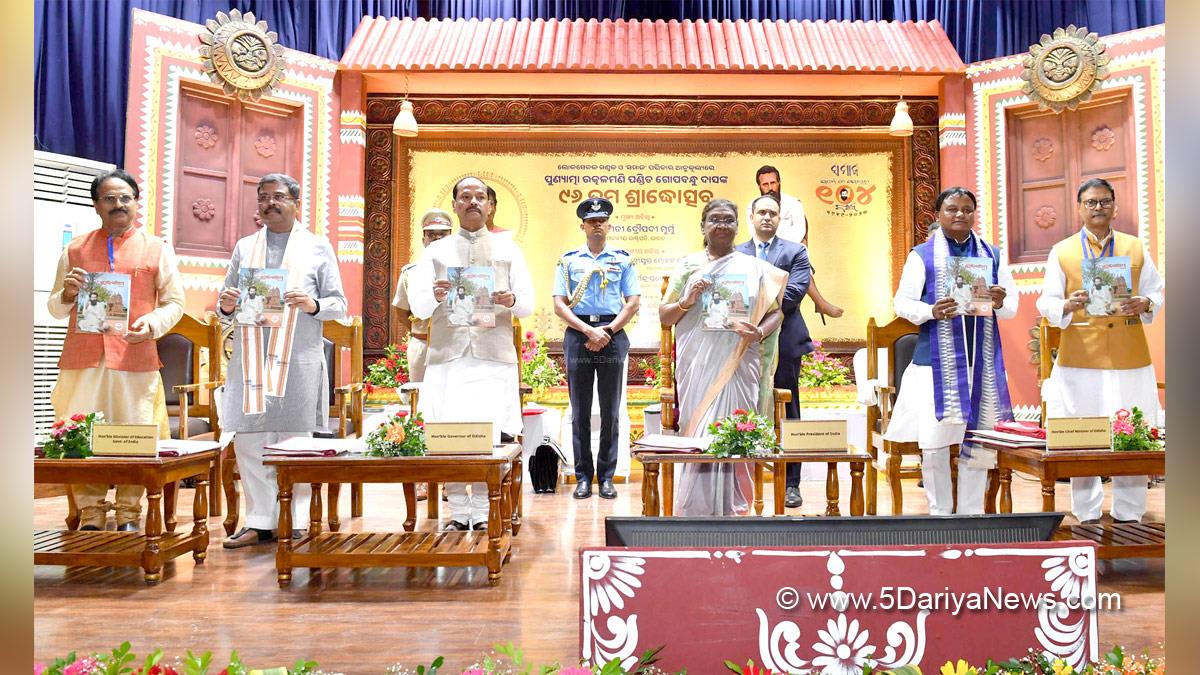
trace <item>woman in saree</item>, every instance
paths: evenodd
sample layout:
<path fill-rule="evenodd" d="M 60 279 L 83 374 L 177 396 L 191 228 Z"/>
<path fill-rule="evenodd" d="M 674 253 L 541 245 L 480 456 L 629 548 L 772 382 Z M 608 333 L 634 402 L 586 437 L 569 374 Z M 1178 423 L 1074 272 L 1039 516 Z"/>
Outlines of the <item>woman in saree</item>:
<path fill-rule="evenodd" d="M 676 367 L 675 372 L 680 435 L 696 437 L 711 436 L 710 424 L 740 409 L 756 410 L 770 418 L 773 407 L 773 376 L 777 361 L 778 331 L 783 319 L 780 307 L 788 274 L 770 264 L 734 249 L 738 228 L 736 204 L 726 199 L 713 199 L 702 210 L 701 226 L 706 249 L 685 258 L 671 276 L 671 283 L 659 311 L 661 324 L 675 326 Z M 674 512 L 678 515 L 733 515 L 747 512 L 751 493 L 751 466 L 747 463 L 685 464 L 677 484 Z M 716 283 L 747 292 L 748 320 L 731 319 L 731 328 L 724 330 L 707 329 L 700 309 L 708 305 L 703 295 L 712 293 Z"/>

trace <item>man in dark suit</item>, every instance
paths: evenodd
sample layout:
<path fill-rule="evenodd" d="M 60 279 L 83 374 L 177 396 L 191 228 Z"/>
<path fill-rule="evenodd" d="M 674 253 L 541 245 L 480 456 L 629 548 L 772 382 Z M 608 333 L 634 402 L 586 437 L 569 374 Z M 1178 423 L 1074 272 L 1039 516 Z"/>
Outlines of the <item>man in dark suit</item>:
<path fill-rule="evenodd" d="M 780 205 L 772 195 L 761 195 L 751 203 L 750 209 L 753 238 L 736 247 L 738 251 L 759 258 L 789 273 L 782 306 L 783 320 L 779 341 L 779 361 L 774 377 L 774 386 L 791 391 L 792 399 L 787 405 L 787 419 L 800 419 L 798 399 L 798 376 L 801 357 L 813 350 L 811 339 L 802 315 L 798 310 L 799 303 L 807 292 L 811 279 L 811 270 L 806 245 L 775 236 L 780 223 Z M 802 503 L 799 487 L 801 464 L 794 463 L 787 466 L 785 505 L 790 508 L 799 507 Z"/>

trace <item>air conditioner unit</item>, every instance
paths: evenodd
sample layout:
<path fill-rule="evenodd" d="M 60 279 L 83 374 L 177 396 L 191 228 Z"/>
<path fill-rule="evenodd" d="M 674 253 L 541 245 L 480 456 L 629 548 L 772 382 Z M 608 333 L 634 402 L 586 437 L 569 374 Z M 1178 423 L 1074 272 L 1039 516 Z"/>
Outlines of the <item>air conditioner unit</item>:
<path fill-rule="evenodd" d="M 67 329 L 68 321 L 53 318 L 45 307 L 52 288 L 61 251 L 72 238 L 99 228 L 101 223 L 94 210 L 90 194 L 90 186 L 95 177 L 113 169 L 113 165 L 75 157 L 35 151 L 34 160 L 34 435 L 35 442 L 47 433 L 54 419 L 50 395 L 58 375 L 57 364 Z"/>

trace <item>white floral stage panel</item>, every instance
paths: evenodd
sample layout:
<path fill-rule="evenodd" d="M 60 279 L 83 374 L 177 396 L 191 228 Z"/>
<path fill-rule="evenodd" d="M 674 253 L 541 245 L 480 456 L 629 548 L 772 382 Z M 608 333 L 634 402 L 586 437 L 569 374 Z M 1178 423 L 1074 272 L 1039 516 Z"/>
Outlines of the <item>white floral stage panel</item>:
<path fill-rule="evenodd" d="M 774 672 L 859 674 L 865 663 L 882 670 L 912 664 L 932 673 L 953 658 L 975 663 L 1025 656 L 1031 648 L 1076 666 L 1097 658 L 1096 561 L 1094 545 L 1082 542 L 1044 542 L 1024 544 L 809 548 L 593 548 L 581 550 L 580 654 L 583 660 L 596 665 L 618 657 L 628 666 L 649 649 L 663 647 L 658 665 L 667 671 L 720 672 L 725 659 L 744 665 L 748 658 Z"/>

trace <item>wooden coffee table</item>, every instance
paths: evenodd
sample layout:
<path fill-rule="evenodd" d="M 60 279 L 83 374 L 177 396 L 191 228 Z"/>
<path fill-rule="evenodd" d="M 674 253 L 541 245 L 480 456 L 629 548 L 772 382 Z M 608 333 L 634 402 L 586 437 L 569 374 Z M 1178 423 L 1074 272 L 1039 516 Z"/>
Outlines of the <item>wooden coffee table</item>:
<path fill-rule="evenodd" d="M 276 467 L 280 501 L 279 532 L 290 532 L 293 484 L 312 483 L 309 533 L 294 543 L 290 537 L 280 537 L 276 556 L 278 583 L 283 588 L 290 584 L 294 567 L 391 567 L 487 566 L 489 584 L 498 585 L 502 564 L 510 559 L 512 538 L 518 534 L 521 523 L 522 458 L 520 445 L 508 444 L 497 448 L 491 456 L 440 456 L 380 458 L 351 455 L 331 457 L 265 457 L 264 464 Z M 322 532 L 321 519 L 321 483 L 403 483 L 408 512 L 402 533 L 351 532 Z M 458 483 L 483 482 L 488 484 L 489 512 L 487 531 L 415 532 L 415 484 L 421 482 Z"/>
<path fill-rule="evenodd" d="M 1055 489 L 1057 478 L 1112 476 L 1149 476 L 1165 474 L 1165 451 L 1114 451 L 1106 449 L 1051 451 L 1036 447 L 1014 448 L 989 443 L 981 440 L 979 445 L 997 452 L 997 467 L 989 472 L 988 508 L 992 509 L 992 497 L 999 492 L 999 513 L 1012 513 L 1011 481 L 1013 471 L 1037 477 L 1041 484 L 1042 512 L 1056 512 Z M 1098 557 L 1103 559 L 1137 557 L 1163 557 L 1165 553 L 1165 523 L 1113 523 L 1064 525 L 1055 533 L 1054 540 L 1083 540 L 1095 542 L 1099 546 Z"/>
<path fill-rule="evenodd" d="M 869 454 L 852 448 L 844 452 L 809 452 L 797 454 L 718 458 L 703 454 L 637 452 L 633 455 L 643 464 L 644 472 L 642 497 L 644 516 L 659 516 L 660 504 L 663 516 L 673 516 L 674 464 L 753 464 L 753 507 L 757 515 L 763 515 L 763 472 L 766 465 L 772 465 L 774 486 L 774 515 L 785 515 L 786 466 L 793 463 L 816 462 L 827 463 L 826 495 L 827 499 L 826 515 L 839 515 L 840 484 L 837 472 L 837 463 L 848 462 L 851 466 L 851 492 L 850 509 L 852 517 L 864 514 L 863 487 L 863 476 L 866 464 L 872 459 Z M 659 498 L 659 473 L 662 477 L 662 499 Z"/>
<path fill-rule="evenodd" d="M 207 488 L 210 471 L 217 459 L 218 450 L 208 450 L 177 457 L 138 458 L 128 457 L 93 457 L 85 459 L 57 459 L 35 458 L 34 463 L 34 483 L 144 485 L 147 491 L 147 506 L 144 532 L 56 530 L 36 530 L 34 536 L 34 564 L 101 567 L 120 566 L 139 566 L 143 568 L 145 582 L 151 586 L 160 582 L 163 563 L 190 551 L 198 564 L 204 561 L 209 540 L 206 520 L 208 513 Z M 175 533 L 174 499 L 168 498 L 169 507 L 164 520 L 163 505 L 164 490 L 173 490 L 177 481 L 193 477 L 197 480 L 193 506 L 193 527 L 190 533 Z"/>

